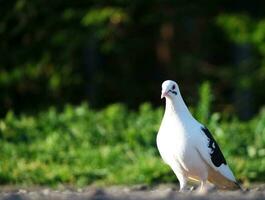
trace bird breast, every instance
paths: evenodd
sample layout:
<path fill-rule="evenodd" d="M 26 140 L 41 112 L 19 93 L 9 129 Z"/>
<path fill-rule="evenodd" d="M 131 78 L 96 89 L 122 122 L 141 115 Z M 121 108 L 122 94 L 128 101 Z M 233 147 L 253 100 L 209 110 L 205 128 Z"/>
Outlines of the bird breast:
<path fill-rule="evenodd" d="M 189 143 L 190 143 L 191 138 L 187 131 L 186 132 L 185 126 L 172 118 L 170 119 L 163 120 L 157 136 L 157 145 L 160 153 L 164 161 L 169 164 L 172 162 L 175 162 L 176 158 L 182 159 L 182 158 L 186 157 L 187 152 Z"/>

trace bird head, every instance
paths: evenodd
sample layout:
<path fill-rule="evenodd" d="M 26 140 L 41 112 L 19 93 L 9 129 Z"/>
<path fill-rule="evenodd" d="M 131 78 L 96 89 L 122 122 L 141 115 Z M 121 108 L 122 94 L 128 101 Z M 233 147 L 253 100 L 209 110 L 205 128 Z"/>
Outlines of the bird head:
<path fill-rule="evenodd" d="M 177 83 L 171 80 L 167 80 L 163 82 L 162 85 L 161 99 L 165 97 L 166 98 L 174 99 L 175 98 L 180 94 L 178 85 L 177 84 Z"/>

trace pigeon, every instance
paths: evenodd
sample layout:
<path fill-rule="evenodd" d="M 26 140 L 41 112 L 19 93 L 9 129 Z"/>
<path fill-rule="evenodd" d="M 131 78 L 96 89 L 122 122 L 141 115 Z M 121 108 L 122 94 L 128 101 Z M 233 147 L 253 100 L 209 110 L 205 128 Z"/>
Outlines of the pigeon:
<path fill-rule="evenodd" d="M 219 189 L 234 190 L 241 189 L 226 161 L 221 151 L 219 146 L 207 128 L 195 119 L 189 111 L 182 97 L 177 83 L 171 80 L 167 80 L 163 82 L 162 87 L 161 99 L 166 98 L 165 112 L 156 139 L 159 152 L 164 162 L 169 165 L 179 180 L 180 188 L 180 192 L 184 192 L 187 186 L 187 182 L 191 180 L 200 182 L 198 189 L 198 193 L 206 193 L 207 189 L 206 185 L 207 181 L 213 184 Z"/>

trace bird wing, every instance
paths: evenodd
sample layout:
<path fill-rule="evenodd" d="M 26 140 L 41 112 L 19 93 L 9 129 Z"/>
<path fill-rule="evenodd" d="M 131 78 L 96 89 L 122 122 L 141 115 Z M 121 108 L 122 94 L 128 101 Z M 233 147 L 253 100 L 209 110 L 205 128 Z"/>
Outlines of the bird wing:
<path fill-rule="evenodd" d="M 226 161 L 220 149 L 219 145 L 218 145 L 208 129 L 205 127 L 201 127 L 200 136 L 200 142 L 196 142 L 197 151 L 205 162 L 215 171 L 211 171 L 213 172 L 218 172 L 224 177 L 235 183 L 237 183 L 235 178 Z"/>

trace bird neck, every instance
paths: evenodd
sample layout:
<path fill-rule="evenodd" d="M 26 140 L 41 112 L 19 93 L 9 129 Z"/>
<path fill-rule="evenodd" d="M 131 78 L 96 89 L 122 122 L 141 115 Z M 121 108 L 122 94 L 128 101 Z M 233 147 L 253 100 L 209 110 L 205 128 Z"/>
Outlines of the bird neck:
<path fill-rule="evenodd" d="M 193 118 L 184 101 L 181 96 L 182 95 L 178 95 L 178 96 L 174 98 L 176 99 L 166 98 L 166 106 L 165 113 L 177 115 L 177 116 L 180 120 L 186 118 Z"/>

